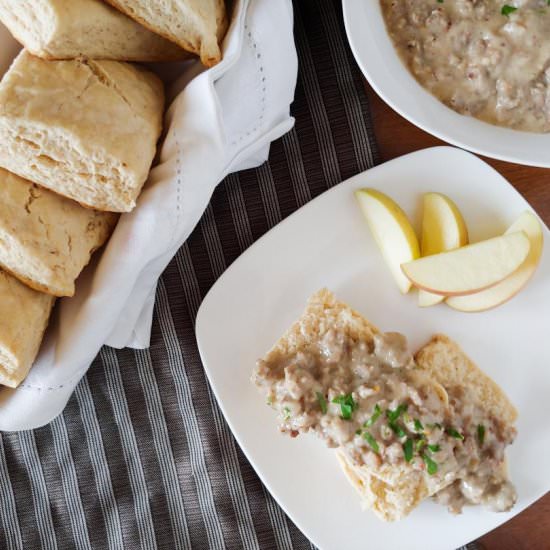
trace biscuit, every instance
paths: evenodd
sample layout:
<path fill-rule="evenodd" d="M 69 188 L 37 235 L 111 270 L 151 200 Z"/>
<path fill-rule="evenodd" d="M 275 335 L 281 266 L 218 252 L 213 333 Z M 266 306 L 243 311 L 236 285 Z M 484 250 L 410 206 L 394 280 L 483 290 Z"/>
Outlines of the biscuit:
<path fill-rule="evenodd" d="M 11 0 L 0 0 L 0 19 L 13 35 L 28 51 L 37 56 L 48 59 L 70 59 L 82 56 L 98 59 L 109 59 L 127 61 L 170 61 L 183 59 L 190 56 L 185 50 L 147 29 L 100 0 Z"/>
<path fill-rule="evenodd" d="M 186 50 L 199 55 L 203 64 L 207 66 L 213 66 L 221 60 L 220 44 L 227 29 L 227 15 L 224 0 L 161 0 L 154 2 L 146 0 L 107 0 L 110 4 L 146 27 L 179 45 Z"/>
<path fill-rule="evenodd" d="M 0 166 L 22 177 L 92 208 L 116 212 L 131 211 L 147 177 L 156 151 L 156 144 L 161 131 L 164 101 L 163 86 L 159 79 L 151 73 L 128 63 L 85 59 L 62 61 L 45 61 L 23 50 L 16 59 L 0 83 Z"/>
<path fill-rule="evenodd" d="M 34 289 L 57 296 L 73 296 L 75 288 L 75 280 L 88 263 L 93 252 L 104 244 L 108 238 L 118 218 L 116 214 L 84 208 L 77 203 L 38 186 L 0 168 L 0 266 Z"/>
<path fill-rule="evenodd" d="M 28 287 L 6 272 L 0 269 L 0 384 L 16 388 L 27 375 L 36 357 L 47 325 L 51 310 L 55 300 L 52 296 L 38 292 Z"/>

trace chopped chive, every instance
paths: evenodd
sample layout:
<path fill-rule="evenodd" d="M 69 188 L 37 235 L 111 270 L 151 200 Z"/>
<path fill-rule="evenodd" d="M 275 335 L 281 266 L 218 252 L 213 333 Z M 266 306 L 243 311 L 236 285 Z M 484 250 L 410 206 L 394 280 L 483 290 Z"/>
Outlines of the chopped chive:
<path fill-rule="evenodd" d="M 416 440 L 415 448 L 417 452 L 419 452 L 423 449 L 426 444 L 426 440 L 423 438 Z"/>
<path fill-rule="evenodd" d="M 354 411 L 355 411 L 358 405 L 354 400 L 351 394 L 336 396 L 332 401 L 332 402 L 340 405 L 341 411 L 341 417 L 346 420 L 350 420 Z"/>
<path fill-rule="evenodd" d="M 316 392 L 317 401 L 318 401 L 320 407 L 323 414 L 326 414 L 328 409 L 326 400 L 324 396 L 321 392 Z"/>
<path fill-rule="evenodd" d="M 377 403 L 374 408 L 374 411 L 371 417 L 364 423 L 364 427 L 369 427 L 373 425 L 380 416 L 382 414 L 382 410 Z"/>
<path fill-rule="evenodd" d="M 440 445 L 436 444 L 428 444 L 427 446 L 430 451 L 435 453 L 436 452 L 440 451 Z"/>
<path fill-rule="evenodd" d="M 360 435 L 361 433 L 361 429 L 357 429 L 355 432 L 356 435 Z"/>
<path fill-rule="evenodd" d="M 481 425 L 481 424 L 477 426 L 477 435 L 480 447 L 481 446 L 483 446 L 485 435 L 485 429 L 484 425 Z M 550 2 L 550 0 L 547 1 Z"/>
<path fill-rule="evenodd" d="M 507 16 L 512 13 L 516 11 L 519 8 L 505 4 L 506 5 L 502 6 L 501 13 L 502 15 Z"/>
<path fill-rule="evenodd" d="M 394 422 L 390 422 L 389 425 L 392 431 L 396 434 L 398 438 L 406 437 L 406 433 L 402 427 L 398 424 Z"/>
<path fill-rule="evenodd" d="M 373 450 L 375 453 L 379 453 L 379 446 L 375 438 L 368 432 L 363 432 L 363 437 L 367 442 Z"/>
<path fill-rule="evenodd" d="M 392 411 L 393 410 L 388 410 L 386 411 L 386 415 L 389 421 L 391 422 L 395 422 L 401 415 L 403 413 L 407 410 L 408 406 L 407 404 L 400 404 L 397 408 Z"/>
<path fill-rule="evenodd" d="M 455 429 L 451 427 L 449 427 L 446 429 L 446 433 L 455 439 L 464 440 L 464 436 L 459 432 Z"/>
<path fill-rule="evenodd" d="M 272 398 L 270 397 L 268 397 L 266 401 L 266 403 L 268 406 L 272 406 L 273 404 Z"/>
<path fill-rule="evenodd" d="M 285 406 L 283 409 L 284 415 L 284 420 L 286 420 L 290 419 L 291 413 L 291 411 L 289 407 Z"/>
<path fill-rule="evenodd" d="M 423 453 L 422 457 L 427 468 L 427 471 L 429 475 L 433 475 L 437 473 L 438 469 L 438 466 L 436 462 L 427 455 Z"/>
<path fill-rule="evenodd" d="M 414 419 L 414 426 L 416 431 L 419 432 L 423 432 L 424 430 L 424 428 L 420 420 L 418 419 Z"/>
<path fill-rule="evenodd" d="M 411 438 L 407 438 L 407 439 L 403 445 L 404 456 L 406 461 L 409 462 L 412 460 L 413 456 L 413 441 Z"/>

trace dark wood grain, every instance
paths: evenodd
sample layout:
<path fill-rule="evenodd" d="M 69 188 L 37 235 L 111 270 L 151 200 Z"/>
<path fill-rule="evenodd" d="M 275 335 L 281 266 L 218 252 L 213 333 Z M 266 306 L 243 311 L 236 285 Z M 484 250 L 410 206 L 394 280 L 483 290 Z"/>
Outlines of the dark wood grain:
<path fill-rule="evenodd" d="M 478 541 L 485 550 L 550 550 L 550 493 L 547 493 L 544 497 L 513 519 L 483 537 Z M 424 148 L 444 144 L 442 141 L 426 133 L 404 119 L 383 102 L 367 83 L 366 87 L 371 106 L 375 132 L 379 148 L 381 160 L 385 161 Z M 550 169 L 534 168 L 483 158 L 512 183 L 538 213 L 548 226 L 550 224 Z"/>

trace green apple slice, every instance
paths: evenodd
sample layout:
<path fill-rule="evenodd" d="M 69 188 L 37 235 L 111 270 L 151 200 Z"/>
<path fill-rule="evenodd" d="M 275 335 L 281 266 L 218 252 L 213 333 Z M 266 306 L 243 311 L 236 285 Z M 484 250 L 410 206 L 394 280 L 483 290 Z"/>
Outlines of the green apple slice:
<path fill-rule="evenodd" d="M 420 258 L 420 249 L 417 237 L 413 228 L 405 213 L 395 201 L 383 193 L 374 189 L 364 188 L 356 191 L 355 195 L 374 238 L 401 292 L 405 294 L 409 291 L 412 285 L 410 280 L 405 276 L 401 269 L 401 264 Z"/>
<path fill-rule="evenodd" d="M 525 211 L 507 231 L 507 235 L 522 230 L 528 237 L 531 243 L 529 254 L 518 270 L 498 284 L 486 290 L 467 296 L 447 298 L 447 304 L 451 307 L 460 311 L 469 312 L 475 312 L 486 311 L 502 304 L 514 297 L 529 281 L 535 272 L 542 256 L 544 238 L 541 224 L 538 219 L 532 212 Z"/>
<path fill-rule="evenodd" d="M 434 192 L 424 193 L 423 202 L 423 213 L 421 247 L 421 256 L 427 256 L 459 248 L 468 244 L 468 230 L 462 214 L 454 202 L 446 195 Z M 444 300 L 444 296 L 431 293 L 419 289 L 418 302 L 419 307 L 427 307 L 438 304 Z"/>

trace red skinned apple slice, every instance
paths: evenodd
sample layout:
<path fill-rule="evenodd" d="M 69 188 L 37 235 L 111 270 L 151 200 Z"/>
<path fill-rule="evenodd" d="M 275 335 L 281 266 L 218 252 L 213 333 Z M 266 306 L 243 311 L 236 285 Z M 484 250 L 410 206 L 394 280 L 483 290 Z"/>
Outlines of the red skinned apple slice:
<path fill-rule="evenodd" d="M 401 265 L 402 270 L 406 277 L 417 287 L 432 293 L 447 296 L 457 296 L 468 295 L 492 287 L 516 271 L 526 259 L 530 249 L 530 242 L 526 234 L 522 231 L 518 231 L 473 244 L 451 251 L 425 257 Z"/>
<path fill-rule="evenodd" d="M 537 269 L 543 251 L 543 235 L 541 223 L 532 212 L 527 211 L 523 213 L 517 221 L 508 229 L 507 234 L 520 230 L 525 232 L 531 243 L 529 254 L 518 270 L 495 286 L 485 290 L 468 296 L 453 297 L 447 298 L 447 304 L 454 309 L 466 312 L 476 312 L 485 311 L 500 305 L 514 297 L 529 281 Z"/>

